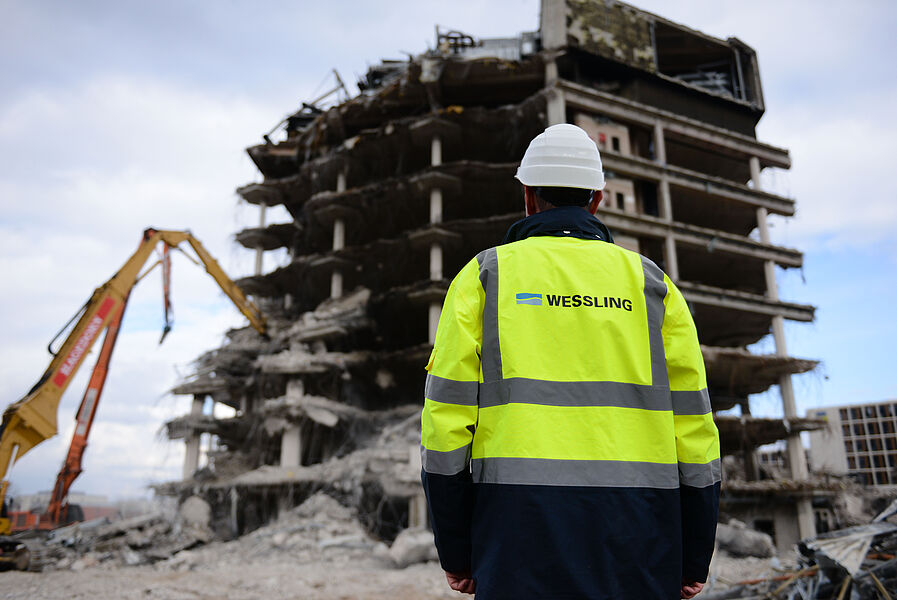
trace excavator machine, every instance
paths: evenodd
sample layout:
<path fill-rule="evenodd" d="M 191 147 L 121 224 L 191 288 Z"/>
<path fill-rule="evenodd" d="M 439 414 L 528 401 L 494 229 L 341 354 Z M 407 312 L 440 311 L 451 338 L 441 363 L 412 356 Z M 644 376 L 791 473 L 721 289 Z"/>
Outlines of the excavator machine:
<path fill-rule="evenodd" d="M 170 250 L 180 250 L 195 263 L 200 263 L 260 334 L 266 335 L 265 319 L 258 308 L 223 271 L 216 261 L 189 231 L 146 229 L 138 249 L 108 281 L 95 290 L 89 299 L 49 345 L 48 349 L 53 357 L 48 368 L 24 398 L 12 404 L 4 411 L 0 431 L 0 506 L 5 510 L 0 519 L 0 565 L 10 565 L 21 570 L 40 570 L 40 545 L 33 540 L 10 535 L 13 529 L 6 507 L 7 474 L 15 462 L 35 446 L 57 433 L 57 410 L 62 395 L 101 333 L 106 330 L 104 342 L 76 416 L 76 426 L 68 453 L 54 486 L 47 511 L 28 525 L 38 529 L 51 529 L 75 520 L 75 507 L 65 503 L 71 484 L 81 472 L 81 461 L 106 377 L 131 289 L 156 266 L 161 264 L 163 271 L 165 321 L 164 338 L 171 326 L 169 293 L 170 269 Z M 144 271 L 144 266 L 161 244 L 161 258 Z M 52 351 L 53 342 L 68 330 L 68 334 L 57 351 Z M 197 258 L 192 257 L 181 248 L 181 244 L 188 244 Z"/>

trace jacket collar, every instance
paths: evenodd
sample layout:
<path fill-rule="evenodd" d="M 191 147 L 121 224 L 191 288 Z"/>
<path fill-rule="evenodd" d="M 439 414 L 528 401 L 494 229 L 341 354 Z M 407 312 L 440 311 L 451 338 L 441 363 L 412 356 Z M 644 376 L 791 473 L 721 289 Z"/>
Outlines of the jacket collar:
<path fill-rule="evenodd" d="M 560 206 L 522 219 L 514 223 L 509 229 L 502 243 L 505 244 L 537 236 L 572 237 L 591 240 L 598 240 L 613 243 L 613 238 L 607 227 L 599 220 L 581 207 L 569 206 Z"/>

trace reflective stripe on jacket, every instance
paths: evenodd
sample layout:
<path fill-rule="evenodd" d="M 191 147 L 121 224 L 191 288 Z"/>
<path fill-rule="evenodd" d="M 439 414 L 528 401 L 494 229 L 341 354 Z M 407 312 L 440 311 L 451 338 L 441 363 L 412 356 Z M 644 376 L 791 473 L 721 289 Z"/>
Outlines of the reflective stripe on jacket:
<path fill-rule="evenodd" d="M 485 250 L 463 268 L 449 287 L 429 364 L 422 421 L 423 476 L 442 565 L 448 570 L 474 569 L 479 598 L 528 598 L 677 597 L 680 578 L 705 579 L 715 533 L 720 475 L 719 439 L 710 408 L 703 362 L 693 321 L 681 293 L 653 262 L 637 254 L 605 242 L 571 237 L 540 236 Z M 539 591 L 550 571 L 551 587 Z"/>

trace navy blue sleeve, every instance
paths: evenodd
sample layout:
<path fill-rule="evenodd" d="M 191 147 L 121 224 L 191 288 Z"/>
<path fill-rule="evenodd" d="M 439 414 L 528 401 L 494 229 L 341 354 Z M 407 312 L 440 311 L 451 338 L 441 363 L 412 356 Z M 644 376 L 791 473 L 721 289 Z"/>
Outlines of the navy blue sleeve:
<path fill-rule="evenodd" d="M 701 488 L 684 485 L 680 485 L 680 495 L 682 522 L 682 551 L 683 563 L 682 576 L 684 581 L 693 582 L 706 582 L 710 562 L 714 548 L 719 508 L 720 482 L 711 485 Z"/>
<path fill-rule="evenodd" d="M 446 571 L 454 573 L 465 572 L 471 570 L 471 525 L 473 505 L 473 485 L 470 472 L 466 470 L 454 475 L 443 475 L 422 471 L 421 477 L 429 508 L 429 515 L 442 568 Z"/>

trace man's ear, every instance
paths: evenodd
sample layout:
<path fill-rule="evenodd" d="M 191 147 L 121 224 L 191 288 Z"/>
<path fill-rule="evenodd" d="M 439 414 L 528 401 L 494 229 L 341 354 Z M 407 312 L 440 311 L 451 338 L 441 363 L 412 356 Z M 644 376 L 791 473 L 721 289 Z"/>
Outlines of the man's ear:
<path fill-rule="evenodd" d="M 603 198 L 603 190 L 596 190 L 593 195 L 592 199 L 588 204 L 587 208 L 591 215 L 595 215 L 597 211 L 598 207 L 601 202 Z"/>
<path fill-rule="evenodd" d="M 540 208 L 536 198 L 535 192 L 530 186 L 524 186 L 524 200 L 526 216 L 531 216 L 540 212 Z"/>

